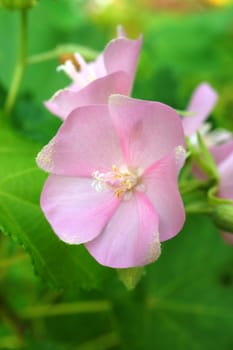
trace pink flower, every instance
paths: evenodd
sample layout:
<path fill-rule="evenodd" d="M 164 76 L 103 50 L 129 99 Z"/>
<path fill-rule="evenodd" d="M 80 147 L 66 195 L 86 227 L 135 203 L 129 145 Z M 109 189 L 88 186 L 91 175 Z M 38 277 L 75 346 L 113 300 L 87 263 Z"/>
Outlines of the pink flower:
<path fill-rule="evenodd" d="M 205 122 L 215 105 L 218 98 L 217 93 L 213 90 L 211 86 L 206 83 L 202 83 L 197 87 L 192 96 L 187 110 L 196 114 L 186 117 L 182 120 L 185 134 L 186 136 L 190 137 L 190 140 L 194 145 L 197 144 L 197 139 L 196 132 L 199 131 L 205 143 L 209 149 L 216 163 L 219 174 L 219 179 L 218 194 L 219 198 L 224 198 L 233 200 L 233 141 L 232 134 L 226 130 L 221 129 L 213 131 L 210 131 L 211 125 Z M 222 236 L 227 243 L 233 244 L 233 234 L 222 232 Z M 199 177 L 205 178 L 205 176 L 195 165 L 194 174 Z"/>
<path fill-rule="evenodd" d="M 228 141 L 232 137 L 231 133 L 224 129 L 211 130 L 211 124 L 206 121 L 212 111 L 218 100 L 218 96 L 215 90 L 207 83 L 201 83 L 195 90 L 191 97 L 187 110 L 191 115 L 183 118 L 182 121 L 185 135 L 190 138 L 191 144 L 197 145 L 197 137 L 196 133 L 199 132 L 201 135 L 205 143 L 210 149 L 215 146 L 222 144 Z"/>
<path fill-rule="evenodd" d="M 206 134 L 209 130 L 204 123 L 210 114 L 214 107 L 216 103 L 218 98 L 217 94 L 210 85 L 206 83 L 202 83 L 197 87 L 191 97 L 187 110 L 192 113 L 190 116 L 184 117 L 182 121 L 184 130 L 186 136 L 190 137 L 194 137 L 197 131 Z"/>
<path fill-rule="evenodd" d="M 106 104 L 110 95 L 119 93 L 120 94 L 130 95 L 133 83 L 142 41 L 141 37 L 136 40 L 131 40 L 125 37 L 123 30 L 120 26 L 118 29 L 118 38 L 110 41 L 104 50 L 97 58 L 94 62 L 86 63 L 83 57 L 79 53 L 74 54 L 75 58 L 80 66 L 79 72 L 71 61 L 67 60 L 64 65 L 58 67 L 58 70 L 63 70 L 73 81 L 70 86 L 57 92 L 49 101 L 45 102 L 45 106 L 53 113 L 63 119 L 73 110 L 78 107 L 93 104 Z"/>
<path fill-rule="evenodd" d="M 181 230 L 185 217 L 183 204 L 178 190 L 177 177 L 185 157 L 185 141 L 181 122 L 175 111 L 169 107 L 160 103 L 138 100 L 119 95 L 110 96 L 109 105 L 96 105 L 81 107 L 73 111 L 65 121 L 54 138 L 38 155 L 37 162 L 41 168 L 51 173 L 44 187 L 41 198 L 41 205 L 47 219 L 60 239 L 71 244 L 84 243 L 91 255 L 101 264 L 116 268 L 124 268 L 145 265 L 157 259 L 160 254 L 160 242 L 170 239 Z"/>

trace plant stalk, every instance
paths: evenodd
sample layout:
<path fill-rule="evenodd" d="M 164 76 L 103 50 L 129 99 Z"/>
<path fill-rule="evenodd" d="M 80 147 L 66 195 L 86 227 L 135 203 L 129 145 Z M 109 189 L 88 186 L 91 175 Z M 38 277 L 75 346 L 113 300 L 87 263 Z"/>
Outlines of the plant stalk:
<path fill-rule="evenodd" d="M 48 317 L 52 317 L 60 315 L 66 315 L 84 313 L 108 312 L 112 310 L 112 304 L 106 300 L 99 300 L 97 301 L 85 301 L 73 303 L 66 303 L 50 305 L 40 305 L 29 308 L 20 312 L 21 319 L 30 319 Z"/>
<path fill-rule="evenodd" d="M 20 13 L 20 22 L 19 45 L 19 56 L 18 60 L 16 64 L 10 89 L 9 90 L 6 100 L 4 108 L 4 112 L 7 119 L 9 117 L 14 106 L 18 93 L 19 89 L 23 76 L 26 64 L 27 42 L 27 10 L 21 10 Z"/>

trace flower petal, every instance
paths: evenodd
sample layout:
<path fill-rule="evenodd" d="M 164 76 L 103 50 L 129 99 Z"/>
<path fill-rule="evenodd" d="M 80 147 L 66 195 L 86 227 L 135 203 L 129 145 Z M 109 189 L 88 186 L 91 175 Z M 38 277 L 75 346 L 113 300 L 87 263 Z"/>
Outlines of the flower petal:
<path fill-rule="evenodd" d="M 190 136 L 196 132 L 197 132 L 200 127 L 202 123 L 209 115 L 217 102 L 218 96 L 216 92 L 210 85 L 206 83 L 202 83 L 197 87 L 192 96 L 187 110 L 194 113 L 194 115 L 186 117 L 182 119 L 184 131 L 186 136 Z"/>
<path fill-rule="evenodd" d="M 106 76 L 107 74 L 104 64 L 103 56 L 102 52 L 101 54 L 97 56 L 96 60 L 87 63 L 80 53 L 75 53 L 74 55 L 76 60 L 80 66 L 80 69 L 77 74 L 77 86 L 79 86 L 80 82 L 84 82 L 85 85 L 98 78 L 100 78 Z"/>
<path fill-rule="evenodd" d="M 141 48 L 142 42 L 142 37 L 140 36 L 138 40 L 133 40 L 126 38 L 122 37 L 113 40 L 108 44 L 103 53 L 104 61 L 106 69 L 109 74 L 119 71 L 123 71 L 128 74 L 130 83 L 129 88 L 127 92 L 125 92 L 126 95 L 130 95 L 133 83 L 138 62 L 139 54 Z"/>
<path fill-rule="evenodd" d="M 128 92 L 130 83 L 128 75 L 123 72 L 117 72 L 95 80 L 80 90 L 75 91 L 75 90 L 68 88 L 58 91 L 50 100 L 45 102 L 45 106 L 47 107 L 49 111 L 58 116 L 63 120 L 76 108 L 81 106 L 97 104 L 107 104 L 109 96 L 112 94 L 119 93 L 124 94 Z"/>
<path fill-rule="evenodd" d="M 133 166 L 139 166 L 145 169 L 153 164 L 159 159 L 170 153 L 178 146 L 183 146 L 185 149 L 185 143 L 182 125 L 179 117 L 173 109 L 161 103 L 156 102 L 144 101 L 130 98 L 125 96 L 117 95 L 110 96 L 110 112 L 119 137 L 125 158 L 126 164 Z"/>
<path fill-rule="evenodd" d="M 113 164 L 120 166 L 122 163 L 122 157 L 119 142 L 109 114 L 108 107 L 104 105 L 94 105 L 90 106 L 81 107 L 73 111 L 64 122 L 56 135 L 47 146 L 44 147 L 37 157 L 37 163 L 44 170 L 57 175 L 74 176 L 86 176 L 91 177 L 94 171 L 107 171 L 111 170 Z"/>
<path fill-rule="evenodd" d="M 221 163 L 221 162 L 233 153 L 233 141 L 232 141 L 219 145 L 210 148 L 211 153 L 214 159 L 217 164 Z"/>
<path fill-rule="evenodd" d="M 41 207 L 47 219 L 55 232 L 61 240 L 71 244 L 77 244 L 86 242 L 98 236 L 114 213 L 119 204 L 119 201 L 113 193 L 109 191 L 97 192 L 92 186 L 92 180 L 82 178 L 66 177 L 51 175 L 46 182 L 41 197 Z"/>
<path fill-rule="evenodd" d="M 147 198 L 143 193 L 136 193 L 129 200 L 123 200 L 111 219 L 101 234 L 97 238 L 92 241 L 87 243 L 86 246 L 91 255 L 101 264 L 115 268 L 125 268 L 137 266 L 143 266 L 157 259 L 160 254 L 160 246 L 158 230 L 158 217 L 153 207 Z"/>
<path fill-rule="evenodd" d="M 147 169 L 143 177 L 147 195 L 153 204 L 159 216 L 159 224 L 160 240 L 164 241 L 169 239 L 176 235 L 182 229 L 185 219 L 185 213 L 183 203 L 178 189 L 177 176 L 177 168 L 176 161 L 173 154 L 164 158 L 157 162 L 151 167 Z"/>

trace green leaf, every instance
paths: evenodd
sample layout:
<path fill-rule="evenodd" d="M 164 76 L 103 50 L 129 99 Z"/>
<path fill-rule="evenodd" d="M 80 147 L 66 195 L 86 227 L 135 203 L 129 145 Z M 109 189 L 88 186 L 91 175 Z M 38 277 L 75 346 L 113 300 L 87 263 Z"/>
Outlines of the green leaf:
<path fill-rule="evenodd" d="M 38 169 L 35 163 L 35 157 L 40 148 L 38 145 L 22 138 L 14 133 L 9 129 L 0 124 L 0 161 L 1 165 L 0 170 L 0 231 L 9 234 L 22 245 L 31 256 L 36 272 L 46 281 L 57 288 L 62 289 L 71 294 L 81 287 L 86 288 L 95 288 L 100 287 L 106 274 L 110 269 L 105 268 L 96 263 L 89 255 L 83 246 L 70 246 L 60 241 L 52 231 L 49 225 L 46 221 L 39 206 L 39 199 L 41 190 L 45 179 L 47 175 Z"/>
<path fill-rule="evenodd" d="M 22 135 L 34 141 L 39 142 L 45 144 L 53 137 L 61 123 L 60 118 L 56 117 L 49 112 L 42 104 L 37 102 L 30 94 L 25 94 L 19 99 L 14 109 L 14 114 L 12 120 L 13 124 Z"/>
<path fill-rule="evenodd" d="M 122 291 L 116 298 L 115 310 L 122 339 L 124 339 L 124 349 L 131 349 L 138 350 L 145 349 L 149 350 L 160 349 L 188 350 L 225 349 L 230 349 L 233 343 L 232 325 L 233 321 L 233 300 L 232 296 L 233 280 L 233 248 L 225 245 L 216 229 L 206 217 L 188 217 L 184 230 L 175 238 L 162 244 L 162 255 L 156 262 L 148 267 L 146 275 L 136 289 L 126 296 Z"/>

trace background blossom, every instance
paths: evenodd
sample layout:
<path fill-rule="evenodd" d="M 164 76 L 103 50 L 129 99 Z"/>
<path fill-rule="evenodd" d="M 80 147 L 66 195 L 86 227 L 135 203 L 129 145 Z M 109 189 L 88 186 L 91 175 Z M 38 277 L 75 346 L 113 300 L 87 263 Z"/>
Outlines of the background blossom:
<path fill-rule="evenodd" d="M 61 119 L 65 119 L 70 112 L 77 107 L 92 104 L 100 104 L 107 103 L 108 97 L 112 94 L 117 93 L 126 95 L 130 95 L 138 62 L 138 58 L 142 42 L 142 36 L 135 40 L 128 39 L 124 34 L 122 27 L 118 28 L 118 38 L 110 41 L 102 53 L 98 56 L 94 62 L 87 63 L 79 53 L 74 54 L 75 59 L 80 68 L 78 71 L 71 60 L 67 60 L 64 65 L 57 68 L 60 70 L 64 70 L 67 75 L 73 80 L 72 84 L 68 87 L 55 93 L 55 95 L 49 101 L 45 102 L 45 106 L 53 113 L 60 117 Z"/>

